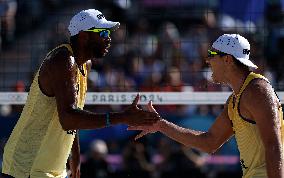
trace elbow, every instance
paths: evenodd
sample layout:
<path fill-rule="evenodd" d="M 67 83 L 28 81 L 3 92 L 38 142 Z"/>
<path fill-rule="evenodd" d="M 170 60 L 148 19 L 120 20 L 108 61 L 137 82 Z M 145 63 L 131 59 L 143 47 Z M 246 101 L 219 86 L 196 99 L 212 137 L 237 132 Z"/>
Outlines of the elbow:
<path fill-rule="evenodd" d="M 204 151 L 209 154 L 214 154 L 218 149 L 219 148 L 211 148 Z"/>
<path fill-rule="evenodd" d="M 68 114 L 59 114 L 59 121 L 61 126 L 64 131 L 73 130 L 70 125 L 68 121 Z"/>
<path fill-rule="evenodd" d="M 200 148 L 201 151 L 206 153 L 209 154 L 214 154 L 216 152 L 218 148 L 208 145 L 202 148 Z"/>
<path fill-rule="evenodd" d="M 203 138 L 204 139 L 201 139 L 200 143 L 199 143 L 195 145 L 190 145 L 192 146 L 201 151 L 209 154 L 214 154 L 219 148 L 221 146 L 219 142 L 213 138 L 208 135 L 208 133 L 204 133 L 199 136 Z M 188 146 L 189 146 L 189 145 L 185 145 Z"/>
<path fill-rule="evenodd" d="M 205 149 L 205 152 L 209 154 L 213 154 L 220 148 L 220 144 L 219 144 L 213 140 L 206 142 L 208 143 Z"/>
<path fill-rule="evenodd" d="M 205 147 L 192 147 L 202 152 L 209 154 L 213 154 L 218 150 L 216 148 L 208 146 L 203 146 Z M 183 145 L 187 147 L 189 148 L 193 146 L 192 145 L 186 144 Z"/>
<path fill-rule="evenodd" d="M 208 132 L 204 135 L 205 137 L 203 151 L 209 154 L 213 154 L 219 149 L 222 144 L 220 144 L 220 141 L 214 137 L 209 133 Z"/>
<path fill-rule="evenodd" d="M 208 144 L 208 149 L 205 151 L 209 154 L 213 154 L 220 148 L 222 144 L 220 144 L 216 142 L 210 142 L 212 143 Z"/>

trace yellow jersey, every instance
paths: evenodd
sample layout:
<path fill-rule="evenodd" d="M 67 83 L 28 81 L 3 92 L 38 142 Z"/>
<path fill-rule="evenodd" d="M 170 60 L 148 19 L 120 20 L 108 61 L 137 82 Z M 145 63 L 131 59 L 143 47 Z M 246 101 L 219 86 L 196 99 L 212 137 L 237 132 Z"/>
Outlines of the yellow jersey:
<path fill-rule="evenodd" d="M 242 168 L 243 174 L 243 178 L 267 178 L 266 168 L 265 153 L 264 146 L 261 139 L 260 134 L 255 121 L 250 120 L 241 116 L 239 107 L 240 105 L 240 98 L 243 92 L 248 85 L 252 80 L 260 78 L 268 81 L 264 76 L 251 72 L 247 77 L 242 86 L 239 93 L 236 97 L 231 96 L 229 100 L 228 107 L 228 114 L 230 119 L 232 123 L 233 129 L 237 143 L 238 148 L 240 153 L 240 161 Z M 281 120 L 282 144 L 283 142 L 283 126 L 284 126 L 282 109 L 283 108 L 279 107 L 279 115 Z"/>
<path fill-rule="evenodd" d="M 51 178 L 49 177 L 64 178 L 67 176 L 66 167 L 67 160 L 70 153 L 75 136 L 76 131 L 64 131 L 61 126 L 58 115 L 56 101 L 55 97 L 49 97 L 41 92 L 38 81 L 39 71 L 38 71 L 30 88 L 27 100 L 20 117 L 10 136 L 8 141 L 4 149 L 2 172 L 17 178 L 43 178 Z M 86 64 L 83 64 L 84 75 L 83 76 L 78 68 L 77 72 L 77 107 L 83 110 L 87 86 L 87 71 Z M 48 55 L 55 50 L 59 48 L 65 47 L 73 54 L 71 46 L 67 44 L 59 46 L 50 52 Z"/>

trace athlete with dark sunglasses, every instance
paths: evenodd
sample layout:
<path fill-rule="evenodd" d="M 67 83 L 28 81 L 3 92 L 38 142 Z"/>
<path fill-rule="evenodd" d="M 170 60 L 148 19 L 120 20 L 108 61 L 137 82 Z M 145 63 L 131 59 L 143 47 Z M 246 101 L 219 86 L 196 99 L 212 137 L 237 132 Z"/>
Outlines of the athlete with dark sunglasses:
<path fill-rule="evenodd" d="M 157 122 L 160 118 L 158 114 L 142 110 L 137 107 L 137 103 L 140 99 L 138 94 L 132 104 L 127 108 L 120 112 L 96 113 L 83 110 L 84 106 L 87 88 L 87 78 L 93 61 L 106 55 L 111 43 L 110 33 L 119 27 L 119 22 L 107 21 L 100 11 L 93 9 L 89 9 L 80 12 L 71 19 L 68 29 L 70 33 L 70 43 L 61 45 L 49 52 L 45 58 L 32 83 L 27 101 L 22 113 L 4 149 L 2 172 L 6 177 L 13 178 L 51 178 L 49 177 L 64 178 L 67 176 L 65 166 L 70 153 L 71 152 L 70 166 L 72 174 L 72 178 L 76 178 L 80 177 L 80 155 L 78 129 L 94 129 L 106 127 L 117 124 L 126 124 L 131 126 L 140 125 L 151 125 Z"/>

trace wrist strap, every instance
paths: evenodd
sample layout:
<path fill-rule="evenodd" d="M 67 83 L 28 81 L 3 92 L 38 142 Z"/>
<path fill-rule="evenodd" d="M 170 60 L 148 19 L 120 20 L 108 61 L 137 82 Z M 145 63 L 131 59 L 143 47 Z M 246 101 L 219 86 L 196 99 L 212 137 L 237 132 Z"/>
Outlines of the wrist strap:
<path fill-rule="evenodd" d="M 106 127 L 109 127 L 111 125 L 110 120 L 110 114 L 108 113 L 106 113 Z"/>

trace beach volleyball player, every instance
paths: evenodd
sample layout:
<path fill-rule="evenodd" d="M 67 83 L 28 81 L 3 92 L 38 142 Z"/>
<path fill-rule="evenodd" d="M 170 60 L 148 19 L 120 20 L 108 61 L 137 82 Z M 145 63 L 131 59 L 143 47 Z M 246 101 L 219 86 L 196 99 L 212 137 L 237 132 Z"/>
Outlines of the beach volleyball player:
<path fill-rule="evenodd" d="M 79 177 L 80 171 L 79 145 L 77 129 L 95 129 L 121 123 L 133 126 L 138 125 L 151 125 L 159 119 L 159 115 L 148 111 L 143 111 L 136 106 L 139 99 L 138 94 L 132 104 L 126 109 L 120 112 L 99 114 L 83 110 L 87 87 L 87 79 L 91 64 L 91 60 L 102 57 L 107 54 L 111 41 L 110 34 L 119 27 L 119 22 L 107 21 L 102 13 L 94 9 L 88 9 L 80 12 L 73 17 L 68 28 L 71 35 L 69 44 L 62 44 L 48 53 L 36 75 L 31 86 L 27 101 L 20 117 L 4 149 L 2 172 L 2 176 L 6 177 L 23 178 L 51 178 L 49 177 L 64 178 L 67 176 L 65 167 L 70 152 L 72 149 L 71 167 L 72 177 Z"/>
<path fill-rule="evenodd" d="M 258 68 L 249 60 L 250 48 L 250 44 L 245 38 L 237 34 L 224 34 L 213 43 L 212 47 L 208 52 L 208 57 L 207 61 L 213 72 L 212 77 L 214 82 L 227 85 L 231 87 L 233 91 L 232 95 L 229 97 L 222 113 L 217 117 L 215 122 L 207 132 L 203 132 L 180 127 L 163 119 L 152 126 L 136 126 L 127 128 L 130 130 L 143 130 L 136 138 L 136 139 L 141 137 L 146 134 L 158 131 L 175 140 L 187 146 L 193 147 L 209 153 L 213 153 L 229 139 L 234 135 L 240 152 L 240 160 L 244 178 L 283 178 L 283 138 L 284 128 L 283 114 L 280 102 L 274 90 L 267 79 L 261 75 L 256 73 L 250 72 L 249 68 Z M 151 103 L 148 106 L 151 111 L 156 112 Z"/>

